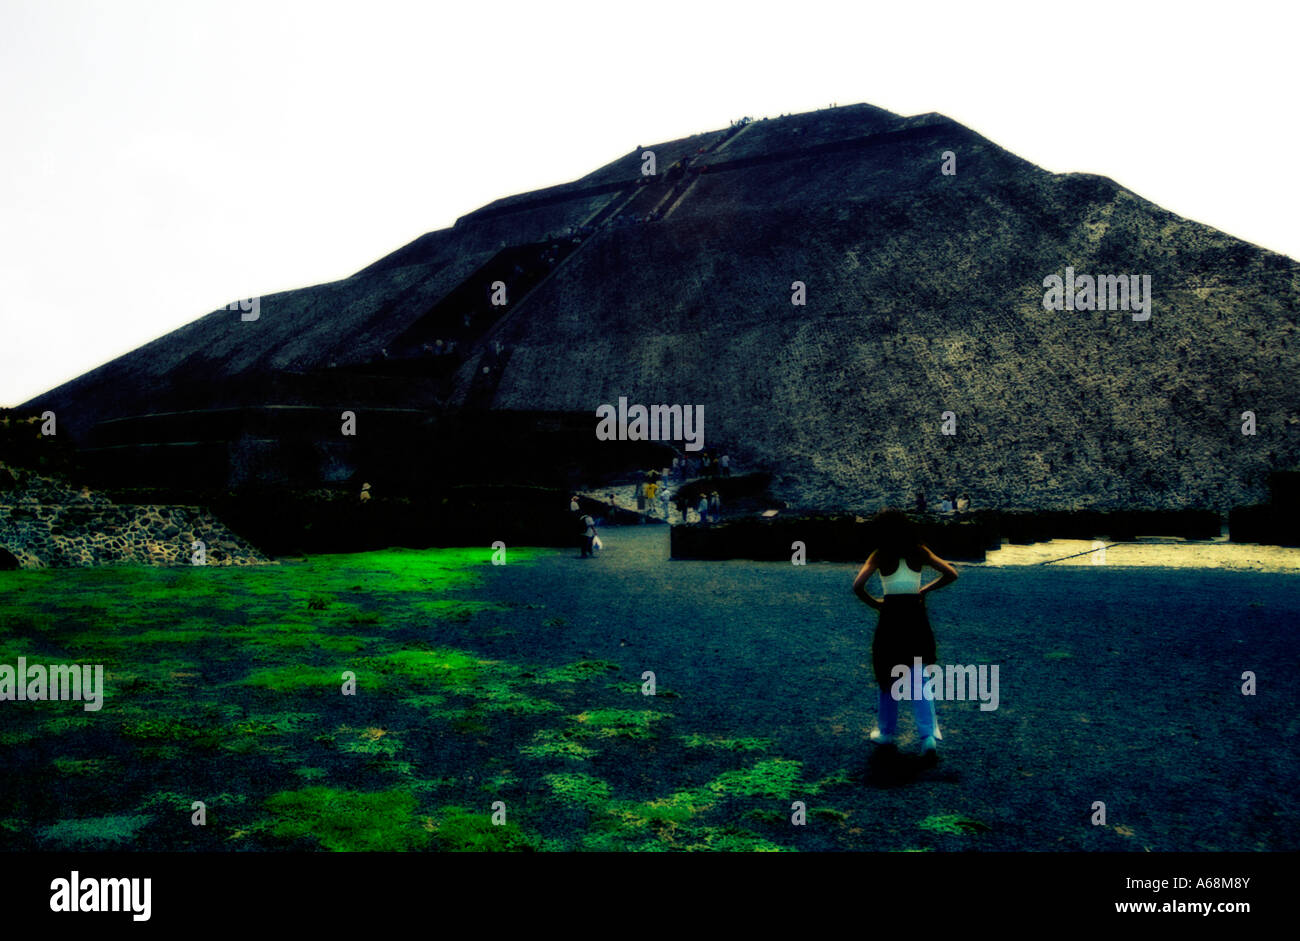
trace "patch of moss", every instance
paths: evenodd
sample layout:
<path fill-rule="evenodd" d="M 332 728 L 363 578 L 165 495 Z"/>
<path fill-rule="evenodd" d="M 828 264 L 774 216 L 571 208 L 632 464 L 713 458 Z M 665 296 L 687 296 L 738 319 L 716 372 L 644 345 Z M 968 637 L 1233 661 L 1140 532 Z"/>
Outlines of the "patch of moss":
<path fill-rule="evenodd" d="M 374 727 L 355 729 L 345 727 L 347 732 L 336 735 L 335 743 L 340 750 L 346 753 L 390 758 L 403 748 L 399 735 L 382 728 Z"/>
<path fill-rule="evenodd" d="M 408 851 L 428 846 L 432 834 L 415 815 L 416 802 L 413 796 L 405 790 L 362 792 L 316 786 L 300 790 L 276 793 L 266 801 L 266 808 L 274 817 L 269 831 L 276 837 L 289 840 L 311 839 L 331 851 Z"/>
<path fill-rule="evenodd" d="M 472 693 L 475 685 L 484 674 L 497 665 L 495 661 L 480 658 L 473 654 L 450 648 L 438 648 L 427 650 L 403 650 L 367 659 L 366 666 L 384 676 L 417 680 L 438 685 L 451 691 Z"/>
<path fill-rule="evenodd" d="M 687 832 L 679 848 L 686 851 L 731 852 L 781 852 L 789 850 L 746 830 L 735 827 L 701 827 Z"/>
<path fill-rule="evenodd" d="M 843 822 L 849 819 L 850 814 L 830 807 L 818 807 L 809 809 L 808 813 L 810 817 L 835 822 Z"/>
<path fill-rule="evenodd" d="M 173 716 L 154 715 L 144 718 L 129 719 L 122 722 L 121 731 L 128 738 L 169 742 L 187 742 L 201 747 L 215 745 L 225 737 L 224 730 L 203 725 L 188 719 Z"/>
<path fill-rule="evenodd" d="M 533 681 L 540 684 L 581 682 L 596 679 L 612 672 L 617 672 L 620 668 L 617 664 L 603 660 L 584 660 L 575 663 L 543 670 L 536 674 Z"/>
<path fill-rule="evenodd" d="M 705 786 L 715 792 L 731 796 L 761 796 L 784 799 L 800 793 L 813 793 L 807 786 L 800 784 L 801 762 L 777 757 L 759 762 L 751 768 L 727 771 Z"/>
<path fill-rule="evenodd" d="M 51 764 L 59 774 L 74 776 L 99 776 L 107 773 L 112 763 L 111 759 L 78 759 L 66 757 L 52 759 Z"/>
<path fill-rule="evenodd" d="M 501 772 L 496 774 L 492 774 L 485 777 L 480 789 L 487 792 L 495 792 L 514 784 L 518 783 L 518 779 L 510 769 L 506 769 Z"/>
<path fill-rule="evenodd" d="M 696 748 L 707 747 L 735 751 L 766 751 L 774 745 L 772 739 L 757 737 L 730 738 L 715 736 L 708 736 L 696 733 L 676 737 L 688 748 Z"/>
<path fill-rule="evenodd" d="M 39 736 L 36 730 L 28 728 L 29 729 L 20 729 L 0 730 L 0 746 L 22 745 L 34 740 Z"/>
<path fill-rule="evenodd" d="M 932 815 L 926 818 L 918 824 L 921 829 L 939 833 L 955 835 L 966 835 L 971 833 L 991 831 L 991 827 L 984 823 L 958 814 L 946 814 L 944 815 Z"/>
<path fill-rule="evenodd" d="M 840 769 L 814 782 L 804 785 L 803 789 L 806 794 L 817 795 L 828 789 L 844 786 L 853 786 L 854 782 L 849 771 L 845 769 Z"/>
<path fill-rule="evenodd" d="M 156 814 L 158 813 L 169 814 L 183 811 L 187 813 L 191 812 L 192 803 L 196 800 L 203 800 L 202 796 L 192 796 L 164 790 L 151 793 L 136 810 L 140 813 Z"/>
<path fill-rule="evenodd" d="M 472 814 L 458 807 L 447 807 L 442 810 L 434 831 L 440 848 L 451 852 L 531 852 L 540 849 L 539 841 L 508 819 L 503 824 L 494 824 L 490 815 Z"/>
<path fill-rule="evenodd" d="M 67 847 L 81 849 L 116 847 L 134 842 L 140 829 L 153 820 L 152 815 L 111 815 L 91 818 L 68 819 L 40 828 L 37 832 L 40 843 L 53 847 Z"/>
<path fill-rule="evenodd" d="M 535 732 L 532 740 L 533 744 L 520 747 L 520 752 L 528 757 L 539 758 L 559 757 L 580 760 L 585 760 L 596 754 L 596 750 L 583 745 L 580 740 L 583 736 L 574 731 L 567 730 L 543 729 Z"/>
<path fill-rule="evenodd" d="M 303 726 L 316 720 L 317 716 L 313 713 L 283 712 L 250 716 L 235 722 L 228 728 L 231 734 L 256 736 L 285 734 L 300 731 Z"/>
<path fill-rule="evenodd" d="M 240 684 L 282 693 L 310 690 L 341 692 L 344 682 L 342 674 L 350 668 L 356 675 L 356 688 L 369 692 L 378 690 L 379 682 L 373 673 L 343 665 L 330 667 L 295 664 L 286 666 L 256 670 L 243 679 Z"/>
<path fill-rule="evenodd" d="M 609 808 L 609 813 L 623 825 L 636 829 L 652 827 L 660 823 L 683 824 L 689 823 L 693 817 L 712 808 L 716 803 L 716 796 L 702 790 L 678 790 L 666 797 L 640 802 L 617 802 Z"/>
<path fill-rule="evenodd" d="M 583 712 L 572 717 L 580 726 L 591 730 L 593 735 L 604 738 L 620 738 L 647 739 L 657 737 L 650 727 L 654 722 L 667 718 L 669 714 L 643 710 L 615 709 L 596 709 Z"/>
<path fill-rule="evenodd" d="M 318 650 L 343 653 L 356 653 L 374 644 L 367 638 L 350 635 L 337 635 L 315 632 L 304 632 L 282 628 L 272 630 L 261 630 L 249 636 L 248 645 L 256 650 L 265 649 L 270 651 L 270 655 L 278 656 L 285 651 Z"/>
<path fill-rule="evenodd" d="M 612 831 L 593 831 L 583 835 L 580 839 L 578 848 L 584 851 L 608 853 L 649 852 L 667 852 L 673 848 L 653 836 L 621 830 Z"/>
<path fill-rule="evenodd" d="M 399 702 L 419 711 L 427 711 L 435 714 L 441 711 L 447 700 L 447 696 L 443 694 L 418 694 L 404 697 Z"/>
<path fill-rule="evenodd" d="M 562 707 L 553 702 L 528 695 L 520 690 L 514 683 L 500 682 L 484 683 L 473 691 L 473 695 L 479 702 L 480 707 L 489 712 L 503 712 L 516 715 L 535 715 L 562 711 Z"/>
<path fill-rule="evenodd" d="M 555 773 L 545 775 L 544 779 L 559 800 L 580 805 L 589 809 L 597 809 L 607 804 L 612 796 L 611 788 L 605 781 L 584 773 Z"/>
<path fill-rule="evenodd" d="M 410 601 L 405 607 L 421 616 L 448 623 L 466 623 L 478 614 L 493 610 L 499 610 L 500 606 L 490 602 L 441 599 Z"/>

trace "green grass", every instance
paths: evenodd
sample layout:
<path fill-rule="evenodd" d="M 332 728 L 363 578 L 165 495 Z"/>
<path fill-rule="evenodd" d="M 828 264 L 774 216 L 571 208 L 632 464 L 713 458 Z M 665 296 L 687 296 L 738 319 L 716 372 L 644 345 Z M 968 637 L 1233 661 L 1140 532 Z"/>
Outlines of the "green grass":
<path fill-rule="evenodd" d="M 973 833 L 985 832 L 992 830 L 987 824 L 958 814 L 945 814 L 943 815 L 932 815 L 919 822 L 920 829 L 942 834 L 955 835 L 965 835 Z"/>
<path fill-rule="evenodd" d="M 528 663 L 492 655 L 483 640 L 510 632 L 507 617 L 535 618 L 530 605 L 487 602 L 473 594 L 491 563 L 489 549 L 449 549 L 320 556 L 273 566 L 215 568 L 130 566 L 0 573 L 0 661 L 104 664 L 104 709 L 90 714 L 70 701 L 11 704 L 0 736 L 0 759 L 13 786 L 0 809 L 0 847 L 22 849 L 445 851 L 621 850 L 740 851 L 782 849 L 789 830 L 772 824 L 764 836 L 736 824 L 787 819 L 789 802 L 841 784 L 836 777 L 805 783 L 799 763 L 773 754 L 770 739 L 718 737 L 675 726 L 673 697 L 642 697 L 638 677 L 610 660 Z M 676 754 L 693 756 L 709 770 L 689 780 L 669 765 L 660 794 L 630 793 L 621 779 L 593 772 L 593 765 L 635 769 Z M 207 826 L 190 825 L 192 801 L 207 802 Z M 510 565 L 527 565 L 541 550 L 512 549 Z M 494 821 L 489 806 L 503 800 L 509 822 Z M 564 628 L 573 613 L 554 612 L 549 629 Z M 347 671 L 356 675 L 355 695 L 342 695 Z"/>
<path fill-rule="evenodd" d="M 274 837 L 287 841 L 308 841 L 317 843 L 322 848 L 335 851 L 402 851 L 423 848 L 431 841 L 433 831 L 416 816 L 416 799 L 406 791 L 392 790 L 367 793 L 324 787 L 312 787 L 301 790 L 281 792 L 268 799 L 266 805 L 272 819 L 266 827 Z"/>

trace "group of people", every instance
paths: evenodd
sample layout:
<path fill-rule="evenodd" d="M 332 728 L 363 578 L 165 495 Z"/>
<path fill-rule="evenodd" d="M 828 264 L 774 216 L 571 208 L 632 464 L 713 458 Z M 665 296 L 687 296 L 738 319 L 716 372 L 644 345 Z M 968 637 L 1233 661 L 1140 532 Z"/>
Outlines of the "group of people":
<path fill-rule="evenodd" d="M 701 491 L 696 500 L 679 491 L 674 495 L 661 473 L 649 470 L 636 485 L 634 493 L 636 509 L 644 523 L 651 516 L 659 516 L 665 521 L 670 521 L 670 509 L 675 506 L 682 522 L 716 523 L 722 519 L 722 501 L 718 491 Z M 596 549 L 601 547 L 595 528 L 600 522 L 581 512 L 578 495 L 574 494 L 570 502 L 570 511 L 579 522 L 579 529 L 584 540 L 590 540 Z M 611 513 L 618 508 L 614 491 L 608 491 L 604 497 Z M 584 548 L 583 556 L 591 553 Z"/>
<path fill-rule="evenodd" d="M 970 497 L 965 493 L 955 496 L 949 492 L 942 496 L 937 512 L 943 515 L 958 518 L 970 510 Z M 920 514 L 927 514 L 928 506 L 924 493 L 918 492 L 916 496 L 916 511 Z"/>
<path fill-rule="evenodd" d="M 702 523 L 713 523 L 721 520 L 721 503 L 718 491 L 707 493 L 702 492 L 695 506 L 698 517 L 698 521 Z"/>
<path fill-rule="evenodd" d="M 669 509 L 672 504 L 672 496 L 668 486 L 659 473 L 652 471 L 647 474 L 645 480 L 638 485 L 637 492 L 637 509 L 643 513 L 656 514 L 662 517 L 665 521 L 669 521 Z"/>
<path fill-rule="evenodd" d="M 670 473 L 673 478 L 683 480 L 696 476 L 717 477 L 731 477 L 731 458 L 725 454 L 718 456 L 709 451 L 703 451 L 698 459 L 690 456 L 673 457 Z"/>

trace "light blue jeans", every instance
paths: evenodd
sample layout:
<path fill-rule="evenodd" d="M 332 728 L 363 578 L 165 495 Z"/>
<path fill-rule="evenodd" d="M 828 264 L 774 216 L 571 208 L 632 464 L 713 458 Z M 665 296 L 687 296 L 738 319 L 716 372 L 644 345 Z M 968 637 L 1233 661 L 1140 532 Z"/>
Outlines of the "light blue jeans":
<path fill-rule="evenodd" d="M 933 735 L 937 739 L 943 739 L 937 722 L 933 700 L 923 696 L 924 688 L 924 674 L 914 672 L 911 677 L 911 689 L 912 702 L 918 734 L 922 738 Z M 882 734 L 892 736 L 896 734 L 898 719 L 898 703 L 887 690 L 881 689 L 879 695 L 878 728 Z"/>

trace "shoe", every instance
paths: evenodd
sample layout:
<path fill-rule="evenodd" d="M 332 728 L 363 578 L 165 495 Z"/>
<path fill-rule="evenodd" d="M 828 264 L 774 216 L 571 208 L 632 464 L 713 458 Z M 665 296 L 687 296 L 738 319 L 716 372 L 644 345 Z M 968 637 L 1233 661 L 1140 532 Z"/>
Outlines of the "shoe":
<path fill-rule="evenodd" d="M 891 735 L 887 735 L 879 731 L 879 729 L 876 729 L 871 732 L 869 737 L 871 741 L 879 745 L 892 745 L 895 741 L 895 736 Z"/>
<path fill-rule="evenodd" d="M 937 745 L 935 737 L 931 735 L 924 738 L 921 745 L 921 755 L 932 755 L 937 754 Z"/>

